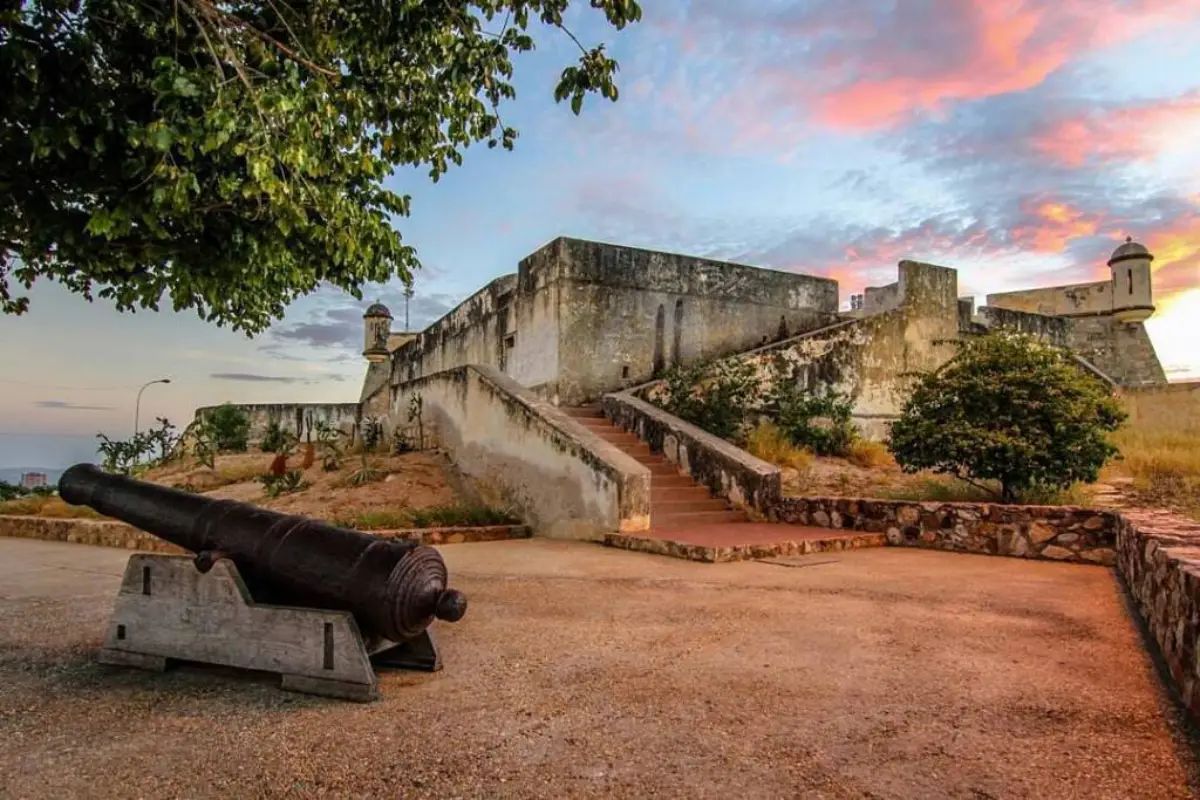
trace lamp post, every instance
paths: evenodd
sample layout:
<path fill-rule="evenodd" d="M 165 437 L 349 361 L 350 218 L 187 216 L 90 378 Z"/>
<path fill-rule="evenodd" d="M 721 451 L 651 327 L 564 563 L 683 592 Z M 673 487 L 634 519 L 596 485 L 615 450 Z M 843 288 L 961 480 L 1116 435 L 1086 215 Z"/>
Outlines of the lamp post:
<path fill-rule="evenodd" d="M 150 381 L 143 385 L 139 390 L 135 405 L 135 427 L 134 436 L 135 442 L 139 431 L 140 405 L 140 401 L 142 394 L 147 387 L 158 383 L 167 384 L 171 382 L 169 378 L 163 378 Z M 140 460 L 140 452 L 135 459 L 135 463 Z"/>

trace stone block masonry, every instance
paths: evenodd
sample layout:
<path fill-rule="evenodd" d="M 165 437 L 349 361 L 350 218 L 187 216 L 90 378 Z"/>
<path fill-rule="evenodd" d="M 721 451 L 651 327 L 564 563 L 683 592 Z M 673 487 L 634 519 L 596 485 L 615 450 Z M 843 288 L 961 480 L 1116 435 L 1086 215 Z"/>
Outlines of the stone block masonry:
<path fill-rule="evenodd" d="M 1180 700 L 1195 720 L 1200 720 L 1200 607 L 1200 523 L 1184 519 L 1167 512 L 1135 511 L 1123 513 L 1118 524 L 1116 545 L 1117 567 L 1180 696 Z"/>
<path fill-rule="evenodd" d="M 1107 565 L 1116 564 L 1115 545 L 1119 517 L 1111 512 L 1074 507 L 1036 506 L 1011 506 L 992 504 L 921 502 L 838 498 L 812 498 L 784 497 L 770 513 L 777 521 L 809 526 L 885 534 L 890 545 Z"/>

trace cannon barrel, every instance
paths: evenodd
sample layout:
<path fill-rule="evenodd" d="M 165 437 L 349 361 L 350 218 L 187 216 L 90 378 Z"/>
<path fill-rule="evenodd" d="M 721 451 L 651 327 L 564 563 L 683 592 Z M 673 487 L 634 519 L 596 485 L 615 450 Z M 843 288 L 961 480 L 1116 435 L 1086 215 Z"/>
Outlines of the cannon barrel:
<path fill-rule="evenodd" d="M 193 553 L 224 556 L 234 561 L 256 601 L 351 611 L 363 632 L 402 643 L 419 635 L 437 618 L 453 622 L 465 615 L 466 599 L 462 593 L 447 587 L 447 571 L 441 555 L 434 548 L 405 541 L 394 541 L 229 500 L 214 499 L 123 476 L 106 473 L 91 464 L 78 464 L 65 471 L 59 481 L 59 494 L 66 503 L 88 506 L 103 515 L 121 520 Z"/>

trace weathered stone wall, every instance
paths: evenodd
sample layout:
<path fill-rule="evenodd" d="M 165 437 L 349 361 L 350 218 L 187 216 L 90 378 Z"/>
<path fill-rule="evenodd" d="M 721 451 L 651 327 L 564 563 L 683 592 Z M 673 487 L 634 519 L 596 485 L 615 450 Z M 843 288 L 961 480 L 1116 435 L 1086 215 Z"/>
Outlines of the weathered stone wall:
<path fill-rule="evenodd" d="M 1109 376 L 1120 386 L 1131 387 L 1161 385 L 1167 383 L 1166 376 L 1153 345 L 1142 322 L 1121 322 L 1110 315 L 1071 318 L 1070 348 Z"/>
<path fill-rule="evenodd" d="M 521 261 L 517 274 L 500 277 L 392 354 L 389 383 L 393 387 L 444 370 L 470 364 L 491 365 L 554 404 L 575 405 L 594 400 L 604 393 L 645 381 L 671 364 L 731 354 L 823 325 L 837 318 L 837 282 L 828 279 L 560 237 Z M 373 367 L 369 369 L 361 397 L 364 402 L 388 392 Z"/>
<path fill-rule="evenodd" d="M 1067 318 L 1007 309 L 1002 307 L 983 306 L 979 308 L 975 320 L 981 323 L 988 329 L 1003 329 L 1032 335 L 1058 347 L 1069 347 L 1071 343 L 1072 321 Z"/>
<path fill-rule="evenodd" d="M 905 261 L 900 264 L 899 292 L 904 301 L 899 307 L 878 314 L 851 319 L 731 357 L 757 366 L 761 388 L 766 389 L 782 364 L 789 378 L 804 389 L 817 390 L 827 387 L 853 398 L 855 423 L 864 436 L 878 440 L 886 436 L 888 422 L 897 418 L 907 394 L 908 373 L 936 369 L 955 353 L 953 341 L 958 335 L 958 312 L 956 271 L 917 262 Z"/>
<path fill-rule="evenodd" d="M 1200 576 L 1200 524 L 1165 512 L 1135 511 L 1123 513 L 1118 526 L 1116 548 L 1118 569 L 1158 649 L 1184 704 L 1195 719 L 1200 717 Z"/>
<path fill-rule="evenodd" d="M 787 523 L 885 534 L 889 544 L 976 553 L 1110 565 L 1114 564 L 1118 517 L 1110 512 L 1073 507 L 1039 506 L 1010 506 L 993 504 L 918 502 L 843 498 L 783 497 L 770 512 L 772 518 Z"/>
<path fill-rule="evenodd" d="M 736 353 L 825 325 L 837 319 L 838 289 L 834 280 L 692 257 L 562 238 L 549 246 L 557 260 L 545 269 L 555 272 L 561 287 L 560 366 L 557 391 L 563 404 L 579 404 L 611 391 L 644 382 L 674 364 L 703 361 Z"/>
<path fill-rule="evenodd" d="M 353 441 L 358 436 L 357 429 L 360 417 L 360 405 L 356 403 L 325 404 L 321 403 L 293 403 L 289 404 L 235 404 L 235 406 L 247 414 L 250 420 L 250 446 L 255 446 L 262 440 L 271 424 L 276 423 L 284 430 L 298 436 L 302 442 L 319 421 L 323 421 L 330 427 L 343 433 Z M 217 408 L 217 406 L 196 408 L 193 424 Z"/>
<path fill-rule="evenodd" d="M 456 467 L 485 503 L 516 508 L 538 534 L 558 538 L 599 540 L 605 533 L 645 531 L 649 526 L 650 473 L 647 468 L 491 366 L 465 366 L 435 374 L 401 385 L 393 398 L 392 420 L 407 421 L 410 397 L 420 395 L 426 443 L 438 444 L 449 452 Z"/>
<path fill-rule="evenodd" d="M 987 306 L 1044 315 L 1108 314 L 1113 310 L 1113 286 L 1111 280 L 1104 281 L 993 294 L 987 295 Z"/>
<path fill-rule="evenodd" d="M 603 413 L 618 426 L 633 433 L 649 444 L 652 452 L 659 453 L 699 483 L 738 506 L 750 508 L 764 513 L 777 504 L 781 496 L 780 469 L 632 395 L 622 393 L 606 395 L 602 400 Z"/>
<path fill-rule="evenodd" d="M 1173 421 L 1185 426 L 1191 419 L 1200 419 L 1200 381 L 1192 381 L 1121 389 L 1119 393 L 1125 408 L 1130 415 L 1129 424 L 1133 425 L 1152 420 L 1157 424 Z"/>

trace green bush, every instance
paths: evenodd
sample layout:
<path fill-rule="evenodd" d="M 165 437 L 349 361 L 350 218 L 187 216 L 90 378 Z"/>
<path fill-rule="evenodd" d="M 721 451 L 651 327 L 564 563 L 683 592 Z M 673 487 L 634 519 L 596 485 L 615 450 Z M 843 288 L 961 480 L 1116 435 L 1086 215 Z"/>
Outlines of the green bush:
<path fill-rule="evenodd" d="M 1010 503 L 1024 495 L 1068 488 L 1078 482 L 1094 482 L 1102 466 L 1117 452 L 1106 436 L 1120 427 L 1126 416 L 1108 387 L 1076 364 L 1069 353 L 1024 334 L 1000 332 L 960 343 L 959 354 L 937 371 L 920 376 L 900 418 L 892 426 L 888 445 L 900 467 L 911 474 L 926 469 L 954 476 L 975 486 L 991 480 L 1000 484 L 999 498 Z"/>
<path fill-rule="evenodd" d="M 246 412 L 240 408 L 229 403 L 225 403 L 207 414 L 207 423 L 213 437 L 213 443 L 218 452 L 245 452 L 248 448 L 250 420 Z"/>
<path fill-rule="evenodd" d="M 754 365 L 741 359 L 736 359 L 713 363 L 674 367 L 665 375 L 662 390 L 652 401 L 671 414 L 723 439 L 739 441 L 743 438 L 748 416 L 758 393 L 757 371 Z"/>
<path fill-rule="evenodd" d="M 764 413 L 773 420 L 795 446 L 809 449 L 821 456 L 847 456 L 858 435 L 852 420 L 853 403 L 838 392 L 828 389 L 821 392 L 810 392 L 801 388 L 796 380 L 778 370 L 763 408 Z"/>
<path fill-rule="evenodd" d="M 261 452 L 270 453 L 277 453 L 287 449 L 290 443 L 290 437 L 276 421 L 271 420 L 260 444 Z"/>

